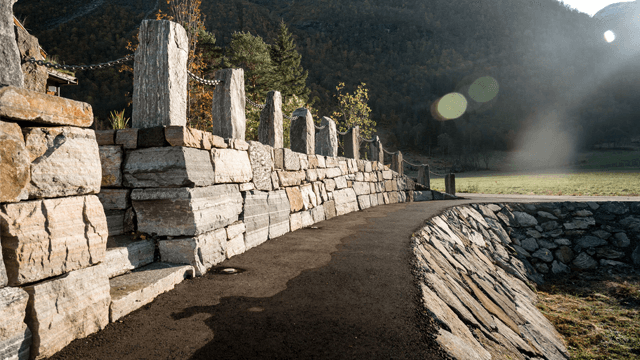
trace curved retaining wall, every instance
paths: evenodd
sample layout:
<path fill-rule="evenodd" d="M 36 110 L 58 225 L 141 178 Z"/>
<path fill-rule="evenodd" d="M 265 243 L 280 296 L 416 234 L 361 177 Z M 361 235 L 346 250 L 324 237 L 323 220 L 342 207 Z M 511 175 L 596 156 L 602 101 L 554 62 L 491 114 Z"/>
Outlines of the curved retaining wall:
<path fill-rule="evenodd" d="M 535 285 L 553 277 L 576 271 L 589 271 L 602 266 L 627 267 L 640 265 L 640 203 L 578 203 L 565 202 L 561 203 L 517 204 L 477 204 L 455 207 L 431 219 L 412 239 L 414 252 L 417 258 L 416 271 L 422 293 L 424 310 L 435 320 L 439 327 L 436 340 L 451 357 L 457 359 L 567 359 L 569 355 L 561 336 L 535 306 L 537 299 Z"/>

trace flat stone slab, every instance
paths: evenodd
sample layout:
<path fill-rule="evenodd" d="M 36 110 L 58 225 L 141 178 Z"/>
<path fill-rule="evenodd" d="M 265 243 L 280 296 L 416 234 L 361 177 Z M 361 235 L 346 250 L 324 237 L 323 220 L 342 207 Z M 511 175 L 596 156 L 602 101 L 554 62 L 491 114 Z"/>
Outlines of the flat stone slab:
<path fill-rule="evenodd" d="M 277 190 L 269 193 L 268 201 L 269 209 L 269 238 L 272 239 L 290 232 L 290 224 L 289 217 L 291 210 L 286 190 Z"/>
<path fill-rule="evenodd" d="M 30 160 L 28 151 L 26 149 L 24 139 L 21 128 L 18 124 L 8 122 L 0 121 L 0 202 L 15 202 L 27 199 L 30 176 Z"/>
<path fill-rule="evenodd" d="M 29 297 L 26 291 L 20 288 L 7 287 L 9 288 L 0 289 L 0 359 L 23 360 L 29 359 L 32 336 L 30 331 L 24 321 L 25 313 Z"/>
<path fill-rule="evenodd" d="M 184 147 L 155 147 L 129 151 L 124 166 L 123 173 L 126 186 L 134 188 L 179 187 L 202 187 L 214 184 L 214 175 L 212 162 L 208 151 Z"/>
<path fill-rule="evenodd" d="M 90 127 L 93 123 L 93 114 L 91 106 L 86 103 L 75 101 L 57 96 L 53 96 L 12 86 L 0 87 L 0 118 L 4 118 L 16 121 L 25 121 L 52 126 L 59 126 Z"/>
<path fill-rule="evenodd" d="M 245 203 L 244 207 L 243 220 L 246 226 L 245 245 L 247 250 L 257 246 L 268 240 L 269 236 L 270 214 L 270 208 L 268 202 L 269 193 L 258 191 L 245 192 Z"/>
<path fill-rule="evenodd" d="M 243 210 L 243 199 L 237 184 L 222 184 L 207 187 L 195 188 L 170 188 L 148 189 L 134 189 L 131 194 L 132 202 L 137 217 L 138 231 L 145 233 L 166 236 L 194 236 L 209 232 L 237 222 Z"/>
<path fill-rule="evenodd" d="M 105 210 L 125 210 L 131 206 L 130 197 L 131 190 L 127 189 L 102 189 L 97 195 Z"/>
<path fill-rule="evenodd" d="M 104 264 L 105 264 L 107 276 L 111 278 L 152 263 L 154 261 L 155 245 L 152 240 L 133 240 L 131 236 L 123 235 L 124 236 L 110 237 L 107 242 L 107 249 Z"/>
<path fill-rule="evenodd" d="M 0 221 L 2 229 L 2 245 L 5 264 L 10 285 L 15 286 L 37 281 L 96 264 L 104 261 L 107 238 L 107 223 L 103 208 L 96 195 L 29 201 L 0 206 Z"/>
<path fill-rule="evenodd" d="M 80 270 L 74 271 L 63 276 L 28 286 L 24 287 L 25 291 L 30 295 L 25 320 L 33 334 L 33 344 L 31 350 L 31 358 L 40 359 L 53 355 L 75 339 L 83 338 L 104 328 L 109 322 L 108 311 L 111 300 L 109 292 L 109 281 L 103 264 Z"/>
<path fill-rule="evenodd" d="M 253 178 L 253 174 L 250 159 L 247 151 L 242 151 L 230 149 L 211 149 L 211 158 L 213 163 L 215 183 L 217 184 L 224 183 L 243 183 L 251 181 Z"/>
<path fill-rule="evenodd" d="M 178 284 L 184 280 L 193 276 L 194 270 L 192 266 L 188 265 L 179 265 L 164 263 L 154 263 L 128 274 L 116 277 L 109 280 L 111 299 L 111 303 L 109 311 L 109 320 L 113 322 L 153 301 L 159 295 L 172 289 Z"/>
<path fill-rule="evenodd" d="M 219 229 L 214 231 L 191 238 L 166 240 L 159 241 L 158 245 L 162 261 L 167 263 L 182 264 L 190 265 L 194 268 L 196 276 L 202 276 L 212 267 L 220 263 L 226 259 L 227 233 L 225 229 Z"/>
<path fill-rule="evenodd" d="M 338 190 L 333 192 L 336 213 L 338 216 L 346 214 L 354 211 L 358 211 L 359 207 L 357 199 L 355 192 L 352 188 L 345 188 L 347 189 Z"/>

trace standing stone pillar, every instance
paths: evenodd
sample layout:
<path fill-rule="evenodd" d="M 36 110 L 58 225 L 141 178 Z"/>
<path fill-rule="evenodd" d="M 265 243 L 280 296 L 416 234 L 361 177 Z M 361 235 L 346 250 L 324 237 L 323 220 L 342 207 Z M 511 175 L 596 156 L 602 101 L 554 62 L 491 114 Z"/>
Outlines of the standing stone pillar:
<path fill-rule="evenodd" d="M 321 121 L 321 130 L 318 130 L 316 142 L 316 154 L 320 155 L 333 157 L 337 157 L 338 151 L 338 138 L 337 129 L 335 121 L 327 117 L 323 117 Z"/>
<path fill-rule="evenodd" d="M 418 183 L 423 184 L 428 189 L 430 189 L 430 169 L 429 165 L 424 165 L 419 168 L 418 173 Z"/>
<path fill-rule="evenodd" d="M 354 159 L 359 161 L 359 127 L 355 126 L 349 130 L 345 136 L 344 144 L 345 148 L 345 157 Z"/>
<path fill-rule="evenodd" d="M 373 142 L 369 144 L 369 160 L 372 161 L 377 161 L 382 163 L 384 160 L 384 153 L 382 149 L 382 145 L 378 136 L 373 136 L 373 139 L 372 137 Z"/>
<path fill-rule="evenodd" d="M 159 126 L 185 126 L 187 121 L 187 88 L 188 78 L 187 71 L 188 49 L 188 39 L 185 29 L 179 24 L 165 20 L 143 20 L 139 30 L 139 45 L 135 53 L 132 128 L 147 128 Z"/>
<path fill-rule="evenodd" d="M 283 124 L 282 101 L 281 93 L 277 91 L 272 91 L 267 94 L 266 104 L 261 113 L 258 132 L 259 142 L 266 145 L 269 145 L 274 148 L 283 148 Z"/>
<path fill-rule="evenodd" d="M 244 69 L 224 69 L 216 72 L 216 80 L 220 80 L 223 82 L 216 86 L 213 92 L 212 110 L 213 126 L 213 134 L 228 139 L 228 138 L 245 140 L 246 124 L 245 108 L 246 104 L 244 80 Z"/>
<path fill-rule="evenodd" d="M 403 157 L 401 152 L 397 150 L 397 153 L 392 156 L 392 161 L 391 168 L 398 173 L 399 177 L 403 175 Z"/>
<path fill-rule="evenodd" d="M 315 127 L 311 113 L 307 108 L 300 108 L 294 111 L 293 116 L 294 120 L 291 122 L 290 131 L 290 136 L 291 150 L 297 152 L 311 155 L 315 154 Z"/>
<path fill-rule="evenodd" d="M 445 192 L 448 194 L 455 195 L 456 190 L 455 189 L 455 174 L 451 173 L 447 175 L 445 175 Z"/>
<path fill-rule="evenodd" d="M 19 50 L 16 42 L 13 18 L 13 5 L 17 0 L 0 0 L 0 85 L 8 85 L 22 88 L 24 85 L 24 78 L 22 70 Z"/>

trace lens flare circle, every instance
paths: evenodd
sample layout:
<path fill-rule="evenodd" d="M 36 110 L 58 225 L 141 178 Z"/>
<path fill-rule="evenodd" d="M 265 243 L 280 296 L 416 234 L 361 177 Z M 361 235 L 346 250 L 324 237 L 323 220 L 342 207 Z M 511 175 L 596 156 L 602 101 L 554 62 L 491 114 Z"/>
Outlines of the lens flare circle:
<path fill-rule="evenodd" d="M 614 32 L 610 30 L 609 30 L 604 33 L 604 39 L 609 43 L 613 42 L 616 38 L 616 36 Z"/>
<path fill-rule="evenodd" d="M 437 103 L 436 108 L 437 113 L 442 119 L 447 120 L 452 120 L 458 118 L 464 114 L 468 106 L 468 102 L 464 95 L 460 93 L 454 92 L 446 95 L 439 99 Z"/>
<path fill-rule="evenodd" d="M 479 78 L 473 82 L 470 86 L 468 90 L 469 97 L 475 101 L 479 103 L 483 103 L 488 102 L 495 98 L 499 91 L 499 85 L 496 79 L 490 76 L 485 76 Z"/>

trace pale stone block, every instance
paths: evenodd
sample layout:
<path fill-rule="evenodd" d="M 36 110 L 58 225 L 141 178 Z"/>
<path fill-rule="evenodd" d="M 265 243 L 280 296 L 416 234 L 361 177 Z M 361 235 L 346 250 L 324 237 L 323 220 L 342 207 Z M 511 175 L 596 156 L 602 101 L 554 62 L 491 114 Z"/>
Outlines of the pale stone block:
<path fill-rule="evenodd" d="M 279 179 L 278 175 L 276 171 L 275 171 L 271 173 L 271 177 L 272 183 L 274 189 L 279 189 L 280 187 Z"/>
<path fill-rule="evenodd" d="M 246 226 L 245 245 L 247 250 L 257 246 L 268 240 L 269 236 L 269 221 L 270 211 L 268 203 L 268 192 L 252 191 L 245 194 L 244 215 L 243 220 Z"/>
<path fill-rule="evenodd" d="M 380 205 L 379 204 L 378 199 L 378 195 L 376 194 L 371 194 L 370 197 L 370 202 L 372 207 Z"/>
<path fill-rule="evenodd" d="M 251 183 L 245 183 L 239 184 L 239 188 L 241 192 L 244 192 L 254 190 L 256 189 L 254 183 L 250 182 Z"/>
<path fill-rule="evenodd" d="M 385 203 L 386 205 L 385 200 L 383 193 L 378 193 L 377 195 L 378 199 L 378 204 L 380 205 L 384 205 Z"/>
<path fill-rule="evenodd" d="M 389 201 L 390 204 L 394 204 L 399 202 L 400 199 L 399 194 L 397 191 L 393 191 L 388 193 Z"/>
<path fill-rule="evenodd" d="M 322 194 L 324 188 L 324 184 L 320 182 L 314 182 L 312 185 L 314 196 L 315 194 L 316 202 L 316 206 L 320 205 L 325 201 Z"/>
<path fill-rule="evenodd" d="M 338 167 L 338 160 L 337 156 L 327 156 L 325 159 L 325 163 L 327 168 L 336 167 Z"/>
<path fill-rule="evenodd" d="M 212 267 L 220 263 L 226 259 L 227 234 L 225 229 L 220 229 L 194 237 L 183 239 L 163 240 L 158 242 L 159 251 L 163 262 L 178 264 L 185 264 L 190 265 L 194 268 L 196 276 L 202 276 Z"/>
<path fill-rule="evenodd" d="M 301 169 L 300 162 L 300 158 L 298 153 L 296 153 L 289 149 L 284 148 L 282 149 L 274 149 L 274 154 L 275 168 L 278 169 L 290 171 L 297 171 Z"/>
<path fill-rule="evenodd" d="M 270 146 L 267 146 L 255 141 L 249 141 L 249 157 L 253 174 L 253 182 L 257 190 L 270 191 L 273 189 L 271 178 L 271 174 L 274 169 L 274 163 L 272 154 L 273 150 Z"/>
<path fill-rule="evenodd" d="M 324 180 L 327 178 L 326 175 L 326 169 L 322 168 L 323 169 L 320 168 L 316 169 L 315 169 L 317 176 L 317 180 Z"/>
<path fill-rule="evenodd" d="M 101 178 L 101 167 L 99 150 L 93 130 L 73 127 L 54 127 L 52 128 L 26 128 L 24 131 L 26 148 L 31 161 L 31 171 L 29 193 L 30 198 L 45 198 L 93 194 L 100 192 Z"/>
<path fill-rule="evenodd" d="M 130 236 L 119 236 L 117 237 L 110 237 L 108 240 L 106 254 L 104 264 L 106 268 L 106 273 L 109 279 L 127 272 L 154 262 L 155 246 L 153 240 L 146 240 L 132 241 Z"/>
<path fill-rule="evenodd" d="M 244 69 L 224 69 L 216 72 L 216 79 L 222 81 L 213 91 L 212 111 L 213 123 L 213 134 L 226 138 L 240 139 L 244 140 L 246 128 L 245 103 Z"/>
<path fill-rule="evenodd" d="M 0 222 L 2 230 L 2 246 L 9 283 L 13 286 L 37 281 L 96 264 L 104 260 L 107 238 L 107 223 L 103 207 L 96 196 L 87 196 L 29 201 L 13 204 L 7 204 L 0 207 Z"/>
<path fill-rule="evenodd" d="M 324 180 L 325 187 L 327 192 L 333 192 L 336 188 L 336 183 L 334 179 L 328 179 Z"/>
<path fill-rule="evenodd" d="M 259 141 L 274 148 L 283 148 L 283 124 L 282 101 L 281 93 L 277 91 L 272 91 L 267 94 L 265 106 L 262 110 L 260 117 L 260 121 L 258 131 Z"/>
<path fill-rule="evenodd" d="M 361 210 L 363 210 L 371 207 L 370 196 L 368 195 L 360 195 L 362 196 L 358 196 L 358 203 Z"/>
<path fill-rule="evenodd" d="M 308 210 L 317 206 L 317 198 L 314 191 L 313 192 L 313 188 L 312 184 L 305 184 L 300 187 L 300 191 L 302 196 L 303 204 L 305 210 Z"/>
<path fill-rule="evenodd" d="M 301 214 L 302 226 L 304 228 L 311 226 L 314 224 L 314 220 L 310 210 L 306 211 L 303 211 L 299 214 Z"/>
<path fill-rule="evenodd" d="M 155 147 L 129 151 L 125 161 L 123 173 L 126 186 L 134 188 L 177 187 L 199 187 L 212 185 L 214 181 L 214 173 L 211 158 L 208 151 L 185 147 Z"/>
<path fill-rule="evenodd" d="M 355 191 L 351 188 L 345 188 L 347 189 L 338 190 L 333 192 L 334 196 L 335 205 L 336 213 L 338 216 L 346 214 L 354 211 L 358 211 L 359 209 L 357 198 Z"/>
<path fill-rule="evenodd" d="M 270 239 L 278 237 L 287 233 L 290 229 L 290 224 L 289 217 L 291 210 L 286 190 L 280 190 L 278 191 L 269 192 L 268 202 L 269 206 L 269 237 Z"/>
<path fill-rule="evenodd" d="M 348 187 L 347 178 L 344 176 L 339 176 L 341 177 L 337 177 L 333 180 L 335 180 L 336 188 L 339 189 L 343 189 Z"/>
<path fill-rule="evenodd" d="M 342 175 L 347 175 L 350 173 L 349 170 L 348 164 L 346 160 L 347 159 L 340 158 L 343 159 L 338 161 L 338 166 L 340 170 Z"/>
<path fill-rule="evenodd" d="M 297 212 L 299 213 L 292 213 L 290 216 L 290 227 L 292 232 L 302 228 L 302 212 Z"/>
<path fill-rule="evenodd" d="M 29 295 L 29 299 L 25 321 L 33 334 L 33 344 L 31 350 L 31 358 L 40 359 L 53 355 L 75 339 L 80 339 L 105 328 L 109 321 L 109 306 L 111 301 L 109 281 L 103 264 L 80 270 L 74 271 L 63 276 L 28 286 L 24 288 Z"/>
<path fill-rule="evenodd" d="M 25 146 L 24 138 L 20 126 L 14 123 L 0 121 L 0 203 L 5 202 L 17 202 L 28 198 L 28 193 L 30 177 L 30 161 L 29 154 Z"/>
<path fill-rule="evenodd" d="M 338 152 L 338 136 L 335 121 L 327 117 L 323 117 L 321 121 L 320 127 L 325 127 L 321 130 L 318 130 L 316 142 L 316 153 L 325 156 L 336 157 Z"/>
<path fill-rule="evenodd" d="M 194 269 L 189 265 L 179 265 L 163 263 L 153 263 L 128 274 L 116 277 L 109 280 L 111 296 L 111 304 L 109 310 L 109 320 L 113 322 L 153 301 L 159 295 L 172 289 L 184 280 L 193 276 Z"/>
<path fill-rule="evenodd" d="M 242 151 L 230 149 L 211 149 L 211 156 L 214 168 L 214 173 L 215 183 L 243 183 L 251 181 L 253 177 L 253 174 L 251 164 L 248 153 L 246 151 Z"/>
<path fill-rule="evenodd" d="M 100 201 L 103 206 L 104 210 L 125 210 L 130 207 L 130 190 L 126 189 L 102 189 L 97 195 Z"/>
<path fill-rule="evenodd" d="M 185 126 L 187 119 L 187 93 L 188 77 L 187 73 L 188 49 L 188 39 L 186 31 L 181 25 L 174 22 L 163 20 L 143 20 L 140 26 L 138 34 L 140 44 L 135 52 L 132 126 L 134 128 L 149 128 L 157 126 Z"/>
<path fill-rule="evenodd" d="M 291 121 L 290 130 L 290 136 L 291 150 L 295 152 L 306 154 L 315 154 L 315 127 L 311 113 L 308 108 L 299 108 L 294 111 L 292 117 L 295 119 Z"/>
<path fill-rule="evenodd" d="M 330 201 L 325 202 L 323 206 L 324 207 L 325 215 L 325 219 L 330 219 L 336 216 L 337 216 L 335 206 L 334 200 L 330 200 Z"/>
<path fill-rule="evenodd" d="M 318 173 L 316 169 L 310 169 L 306 170 L 306 181 L 310 182 L 314 182 L 318 180 Z"/>
<path fill-rule="evenodd" d="M 168 126 L 164 128 L 164 133 L 166 141 L 172 146 L 183 147 L 187 147 L 205 150 L 210 150 L 212 147 L 211 139 L 208 134 L 200 130 L 182 126 Z M 223 142 L 225 141 L 221 138 L 218 138 Z"/>
<path fill-rule="evenodd" d="M 392 180 L 393 178 L 393 172 L 390 170 L 386 170 L 382 171 L 383 180 Z"/>
<path fill-rule="evenodd" d="M 14 32 L 13 13 L 13 4 L 17 1 L 11 0 L 4 0 L 0 2 L 0 67 L 2 70 L 0 73 L 0 85 L 8 85 L 15 86 L 20 88 L 24 86 L 24 75 L 21 66 L 20 52 L 16 40 L 16 36 Z"/>
<path fill-rule="evenodd" d="M 122 175 L 123 149 L 119 146 L 99 146 L 99 153 L 102 171 L 101 187 L 121 187 L 123 179 Z"/>
<path fill-rule="evenodd" d="M 382 192 L 384 203 L 385 204 L 390 204 L 389 193 L 385 192 L 383 194 Z"/>
<path fill-rule="evenodd" d="M 325 210 L 323 205 L 319 205 L 319 206 L 311 210 L 310 211 L 314 223 L 317 223 L 326 219 Z"/>
<path fill-rule="evenodd" d="M 325 168 L 327 167 L 326 164 L 325 156 L 320 155 L 316 155 L 316 156 L 318 163 L 318 168 Z"/>
<path fill-rule="evenodd" d="M 317 155 L 308 155 L 308 168 L 311 169 L 317 169 L 318 167 L 318 162 Z"/>
<path fill-rule="evenodd" d="M 36 60 L 45 60 L 45 57 L 42 55 L 37 37 L 30 35 L 24 28 L 17 26 L 15 28 L 15 40 L 17 44 L 22 62 L 21 67 L 24 78 L 24 88 L 42 93 L 46 92 L 46 84 L 49 76 L 48 72 L 57 72 L 56 70 L 47 68 L 43 66 L 39 66 L 25 61 L 32 58 Z M 0 66 L 3 68 L 6 66 Z"/>
<path fill-rule="evenodd" d="M 226 254 L 227 260 L 234 256 L 244 253 L 246 249 L 244 238 L 244 234 L 241 234 L 227 241 Z"/>
<path fill-rule="evenodd" d="M 243 202 L 242 196 L 237 184 L 224 184 L 200 188 L 134 189 L 131 195 L 132 201 L 138 220 L 138 231 L 150 234 L 157 234 L 163 236 L 194 236 L 209 232 L 227 226 L 239 220 L 238 216 L 242 212 Z"/>
<path fill-rule="evenodd" d="M 9 287 L 0 289 L 0 359 L 23 360 L 29 359 L 29 352 L 32 340 L 32 336 L 30 331 L 24 321 L 27 304 L 29 296 L 24 289 Z"/>
<path fill-rule="evenodd" d="M 5 267 L 1 247 L 0 248 L 0 290 L 8 284 L 8 278 Z M 1 231 L 0 233 L 0 241 L 1 239 Z"/>
<path fill-rule="evenodd" d="M 306 179 L 306 175 L 305 171 L 302 170 L 298 171 L 277 171 L 280 186 L 285 187 L 296 186 L 301 184 Z"/>
<path fill-rule="evenodd" d="M 246 229 L 246 225 L 241 220 L 230 225 L 226 228 L 227 238 L 228 240 L 233 239 L 240 235 L 245 233 Z"/>
<path fill-rule="evenodd" d="M 369 183 L 363 182 L 358 182 L 356 181 L 353 185 L 353 187 L 357 195 L 369 195 L 371 192 L 371 188 Z"/>
<path fill-rule="evenodd" d="M 228 146 L 228 148 L 236 150 L 247 151 L 248 151 L 249 147 L 249 143 L 242 139 L 227 138 L 225 140 Z"/>
<path fill-rule="evenodd" d="M 288 199 L 290 206 L 290 212 L 297 212 L 303 209 L 304 205 L 304 202 L 301 191 L 299 187 L 287 187 L 285 189 Z"/>

